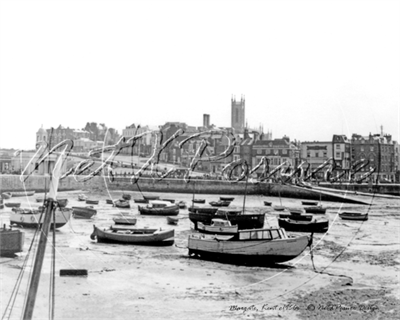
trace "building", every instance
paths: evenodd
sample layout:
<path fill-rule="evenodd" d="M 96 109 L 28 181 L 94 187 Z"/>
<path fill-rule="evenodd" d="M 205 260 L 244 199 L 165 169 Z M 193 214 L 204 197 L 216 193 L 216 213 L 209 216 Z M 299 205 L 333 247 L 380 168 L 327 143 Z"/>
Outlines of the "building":
<path fill-rule="evenodd" d="M 303 161 L 310 165 L 310 172 L 315 170 L 330 158 L 333 158 L 333 145 L 332 141 L 315 141 L 311 142 L 301 142 L 300 153 L 301 161 Z M 314 175 L 314 178 L 319 179 L 324 179 L 324 173 L 328 167 L 324 168 L 326 169 L 322 169 Z"/>
<path fill-rule="evenodd" d="M 383 131 L 381 127 L 381 134 L 370 134 L 367 136 L 362 136 L 358 134 L 353 134 L 351 140 L 351 149 L 352 163 L 355 163 L 360 160 L 368 161 L 368 165 L 363 168 L 357 173 L 355 174 L 354 178 L 357 178 L 369 171 L 369 167 L 376 168 L 376 170 L 373 174 L 373 179 L 384 182 L 395 181 L 395 146 L 393 143 L 391 135 L 383 134 Z"/>
<path fill-rule="evenodd" d="M 243 132 L 245 128 L 245 99 L 243 95 L 242 95 L 240 101 L 236 101 L 236 98 L 232 97 L 231 100 L 231 126 L 236 132 L 243 133 Z"/>
<path fill-rule="evenodd" d="M 351 166 L 351 141 L 347 139 L 346 135 L 333 135 L 332 144 L 332 156 L 335 162 L 336 166 L 335 170 L 340 174 L 349 170 Z"/>

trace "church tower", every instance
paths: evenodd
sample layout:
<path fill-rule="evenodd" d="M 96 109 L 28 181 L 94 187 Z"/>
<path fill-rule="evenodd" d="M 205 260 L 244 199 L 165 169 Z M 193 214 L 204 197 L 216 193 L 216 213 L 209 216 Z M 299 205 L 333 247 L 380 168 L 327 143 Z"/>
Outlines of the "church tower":
<path fill-rule="evenodd" d="M 245 127 L 245 99 L 243 94 L 240 101 L 236 101 L 236 98 L 232 96 L 231 101 L 231 127 L 235 129 L 237 133 L 238 132 L 243 132 Z"/>

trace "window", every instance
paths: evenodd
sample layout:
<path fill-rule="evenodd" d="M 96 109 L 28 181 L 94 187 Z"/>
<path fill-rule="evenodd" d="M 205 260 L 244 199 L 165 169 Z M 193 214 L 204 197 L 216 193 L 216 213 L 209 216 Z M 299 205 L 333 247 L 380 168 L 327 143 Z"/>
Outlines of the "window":
<path fill-rule="evenodd" d="M 327 152 L 325 150 L 323 153 L 323 157 L 326 158 L 327 156 Z"/>
<path fill-rule="evenodd" d="M 267 239 L 266 240 L 272 239 L 271 236 L 271 234 L 269 230 L 268 231 L 266 230 L 264 231 L 263 232 L 263 239 Z"/>
<path fill-rule="evenodd" d="M 336 144 L 336 149 L 340 149 L 340 145 L 338 144 Z"/>
<path fill-rule="evenodd" d="M 370 151 L 374 151 L 374 147 L 372 145 L 370 148 Z"/>
<path fill-rule="evenodd" d="M 307 156 L 309 159 L 310 155 L 310 152 L 307 152 Z"/>
<path fill-rule="evenodd" d="M 362 152 L 364 152 L 364 147 L 361 147 L 360 150 Z"/>
<path fill-rule="evenodd" d="M 319 157 L 319 153 L 317 151 L 315 154 L 315 157 L 319 158 L 317 157 Z"/>
<path fill-rule="evenodd" d="M 271 230 L 272 239 L 279 239 L 280 237 L 279 232 L 278 234 L 278 230 Z M 265 232 L 264 233 L 265 235 Z"/>
<path fill-rule="evenodd" d="M 261 149 L 257 149 L 257 154 L 262 154 L 262 150 Z"/>
<path fill-rule="evenodd" d="M 340 152 L 336 152 L 336 158 L 340 158 Z"/>

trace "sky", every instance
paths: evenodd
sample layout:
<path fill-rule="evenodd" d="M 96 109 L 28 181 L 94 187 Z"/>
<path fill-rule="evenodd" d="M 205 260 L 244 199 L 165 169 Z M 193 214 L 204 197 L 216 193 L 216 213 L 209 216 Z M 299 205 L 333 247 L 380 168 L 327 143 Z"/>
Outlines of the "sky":
<path fill-rule="evenodd" d="M 210 114 L 210 123 L 220 127 L 231 126 L 231 98 L 245 96 L 247 125 L 251 128 L 263 127 L 265 132 L 270 131 L 275 139 L 285 135 L 300 141 L 330 141 L 333 134 L 344 134 L 350 137 L 354 133 L 365 135 L 383 132 L 400 141 L 400 1 L 302 1 L 189 1 L 117 1 L 33 1 L 13 1 L 1 0 L 0 5 L 0 148 L 34 149 L 37 129 L 62 126 L 80 129 L 88 122 L 104 123 L 122 133 L 122 129 L 131 124 L 157 126 L 169 121 L 183 122 L 193 126 L 202 126 L 204 114 Z"/>

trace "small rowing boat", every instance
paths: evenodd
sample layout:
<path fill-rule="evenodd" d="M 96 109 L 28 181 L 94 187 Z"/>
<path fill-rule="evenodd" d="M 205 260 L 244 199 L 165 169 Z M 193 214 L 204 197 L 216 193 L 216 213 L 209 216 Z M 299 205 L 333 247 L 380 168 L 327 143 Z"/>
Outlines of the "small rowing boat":
<path fill-rule="evenodd" d="M 97 214 L 97 211 L 91 207 L 72 207 L 73 213 L 72 213 L 74 218 L 77 219 L 90 219 L 95 215 Z"/>
<path fill-rule="evenodd" d="M 179 221 L 179 218 L 175 216 L 167 216 L 167 223 L 171 225 L 177 225 Z"/>
<path fill-rule="evenodd" d="M 113 220 L 115 224 L 130 225 L 135 225 L 137 221 L 137 219 L 135 218 L 123 217 L 119 217 L 117 218 L 113 218 Z"/>
<path fill-rule="evenodd" d="M 14 197 L 30 196 L 34 195 L 35 193 L 35 191 L 23 191 L 19 192 L 11 192 L 11 196 Z"/>
<path fill-rule="evenodd" d="M 351 220 L 364 221 L 368 220 L 368 213 L 365 213 L 355 212 L 346 211 L 344 212 L 339 213 L 339 217 L 344 220 Z"/>
<path fill-rule="evenodd" d="M 137 228 L 120 226 L 112 226 L 108 229 L 101 230 L 95 226 L 93 232 L 89 237 L 93 240 L 97 240 L 97 242 L 107 242 L 125 244 L 150 245 L 161 246 L 168 246 L 173 245 L 174 241 L 174 229 L 166 230 L 146 228 L 141 229 Z"/>
<path fill-rule="evenodd" d="M 91 204 L 98 205 L 99 204 L 99 200 L 87 199 L 86 202 L 86 204 Z"/>

